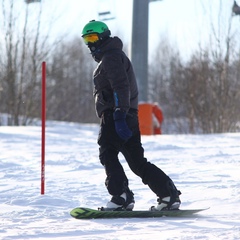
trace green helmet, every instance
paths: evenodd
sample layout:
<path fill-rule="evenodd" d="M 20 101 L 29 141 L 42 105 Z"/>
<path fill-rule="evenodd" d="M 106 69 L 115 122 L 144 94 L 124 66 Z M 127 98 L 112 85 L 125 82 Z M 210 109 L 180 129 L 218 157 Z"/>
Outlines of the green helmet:
<path fill-rule="evenodd" d="M 107 25 L 104 22 L 92 20 L 87 24 L 85 26 L 82 31 L 82 37 L 89 34 L 96 33 L 98 34 L 100 39 L 102 39 L 110 36 L 111 34 L 110 30 L 109 30 Z"/>

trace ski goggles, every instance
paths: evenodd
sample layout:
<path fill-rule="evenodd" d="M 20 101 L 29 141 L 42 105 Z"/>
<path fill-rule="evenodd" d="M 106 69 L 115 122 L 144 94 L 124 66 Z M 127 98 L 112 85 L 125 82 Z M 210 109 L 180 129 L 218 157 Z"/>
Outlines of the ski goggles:
<path fill-rule="evenodd" d="M 83 41 L 84 39 L 85 44 L 92 43 L 93 43 L 99 40 L 98 34 L 94 33 L 92 34 L 90 34 L 83 36 Z"/>

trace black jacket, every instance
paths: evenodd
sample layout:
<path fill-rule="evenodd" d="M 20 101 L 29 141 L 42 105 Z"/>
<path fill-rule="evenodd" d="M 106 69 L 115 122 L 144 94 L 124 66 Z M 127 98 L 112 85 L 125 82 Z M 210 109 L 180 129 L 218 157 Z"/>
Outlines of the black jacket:
<path fill-rule="evenodd" d="M 138 109 L 138 91 L 137 84 L 132 65 L 128 58 L 122 50 L 123 45 L 121 40 L 117 37 L 111 37 L 104 42 L 101 46 L 97 53 L 96 52 L 93 56 L 99 64 L 94 71 L 93 75 L 94 87 L 94 94 L 96 110 L 97 115 L 101 117 L 102 113 L 107 110 L 113 110 L 117 108 L 127 112 L 129 108 Z"/>

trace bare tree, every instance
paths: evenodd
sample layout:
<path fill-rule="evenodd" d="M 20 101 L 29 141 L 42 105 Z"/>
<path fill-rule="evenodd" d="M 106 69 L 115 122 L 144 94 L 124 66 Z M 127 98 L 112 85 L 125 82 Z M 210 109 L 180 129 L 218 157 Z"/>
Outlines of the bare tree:
<path fill-rule="evenodd" d="M 174 51 L 170 51 L 169 46 L 162 44 L 163 48 L 158 47 L 156 56 L 154 59 L 155 68 L 150 67 L 152 90 L 151 95 L 158 100 L 163 107 L 165 118 L 165 125 L 173 127 L 170 131 L 189 133 L 210 133 L 233 132 L 239 130 L 239 123 L 240 117 L 239 106 L 240 90 L 239 45 L 239 33 L 238 28 L 234 30 L 232 26 L 233 17 L 230 15 L 228 19 L 221 17 L 221 6 L 220 4 L 218 23 L 214 25 L 212 22 L 212 33 L 210 37 L 208 46 L 204 48 L 200 47 L 197 51 L 193 52 L 191 58 L 183 64 L 183 60 L 175 55 L 169 53 Z M 221 27 L 221 31 L 217 29 L 216 25 Z M 169 132 L 167 128 L 163 132 Z"/>
<path fill-rule="evenodd" d="M 25 125 L 31 121 L 35 117 L 39 117 L 40 115 L 41 67 L 41 61 L 46 60 L 51 49 L 47 42 L 49 36 L 47 31 L 46 35 L 41 34 L 41 22 L 42 10 L 41 3 L 38 7 L 38 13 L 33 22 L 29 20 L 30 15 L 29 14 L 28 5 L 26 5 L 23 25 L 18 26 L 20 16 L 14 0 L 7 1 L 3 0 L 2 3 L 2 18 L 3 20 L 1 32 L 5 35 L 4 40 L 1 45 L 5 46 L 2 50 L 2 59 L 3 67 L 2 72 L 1 85 L 4 90 L 0 97 L 1 102 L 0 111 L 9 114 L 9 125 Z M 29 25 L 33 25 L 31 30 Z"/>
<path fill-rule="evenodd" d="M 163 111 L 164 116 L 163 131 L 164 133 L 175 132 L 180 132 L 183 127 L 180 120 L 183 116 L 182 109 L 184 108 L 178 101 L 178 93 L 182 92 L 179 88 L 183 87 L 182 83 L 178 84 L 180 81 L 181 76 L 179 73 L 182 68 L 182 60 L 178 50 L 166 37 L 162 37 L 157 46 L 156 50 L 149 67 L 149 99 L 153 102 L 158 102 Z"/>
<path fill-rule="evenodd" d="M 61 43 L 52 55 L 52 62 L 50 65 L 48 75 L 48 113 L 47 111 L 48 118 L 65 121 L 84 122 L 96 122 L 97 118 L 95 114 L 92 91 L 92 73 L 94 66 L 94 62 L 91 58 L 89 53 L 88 56 L 85 47 L 82 43 L 82 39 L 76 38 L 65 43 Z"/>

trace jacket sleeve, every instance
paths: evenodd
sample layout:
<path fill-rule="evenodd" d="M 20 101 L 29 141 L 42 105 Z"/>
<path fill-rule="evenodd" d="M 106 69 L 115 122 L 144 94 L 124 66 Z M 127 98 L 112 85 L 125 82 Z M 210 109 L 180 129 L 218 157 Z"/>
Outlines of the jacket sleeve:
<path fill-rule="evenodd" d="M 115 108 L 119 108 L 124 111 L 128 111 L 128 110 L 130 106 L 130 86 L 124 62 L 124 57 L 126 57 L 122 54 L 117 53 L 115 54 L 108 54 L 104 56 L 102 60 L 103 68 L 105 72 L 107 79 L 109 82 L 111 86 L 113 93 L 114 100 L 115 104 Z"/>

